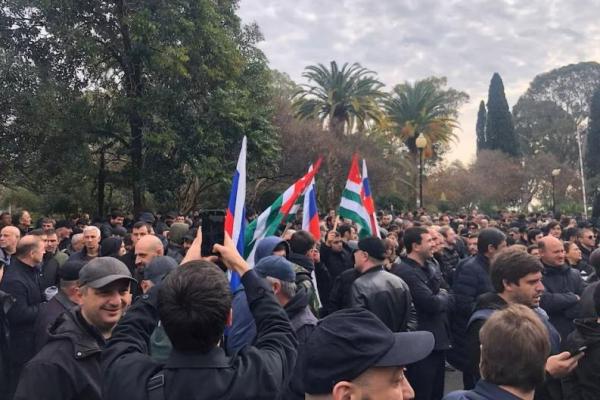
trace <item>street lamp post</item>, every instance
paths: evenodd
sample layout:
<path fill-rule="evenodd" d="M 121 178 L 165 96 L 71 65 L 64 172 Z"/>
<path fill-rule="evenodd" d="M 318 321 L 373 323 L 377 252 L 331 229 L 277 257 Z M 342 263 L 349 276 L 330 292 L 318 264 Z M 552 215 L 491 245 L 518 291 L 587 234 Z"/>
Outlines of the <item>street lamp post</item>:
<path fill-rule="evenodd" d="M 415 142 L 417 148 L 419 152 L 419 207 L 423 209 L 423 151 L 427 144 L 427 140 L 423 134 L 424 133 L 420 133 Z"/>
<path fill-rule="evenodd" d="M 556 215 L 556 210 L 555 203 L 556 205 L 555 198 L 555 178 L 560 174 L 561 170 L 559 169 L 555 169 L 551 171 L 552 189 L 552 205 L 553 217 L 557 216 Z"/>

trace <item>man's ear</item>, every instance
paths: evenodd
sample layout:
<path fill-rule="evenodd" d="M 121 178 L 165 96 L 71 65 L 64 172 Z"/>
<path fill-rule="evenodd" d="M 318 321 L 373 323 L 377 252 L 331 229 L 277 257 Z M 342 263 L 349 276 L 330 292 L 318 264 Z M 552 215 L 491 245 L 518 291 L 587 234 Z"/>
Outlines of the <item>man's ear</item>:
<path fill-rule="evenodd" d="M 272 284 L 272 288 L 275 295 L 281 291 L 281 283 L 277 281 L 273 281 Z"/>
<path fill-rule="evenodd" d="M 353 383 L 346 381 L 342 381 L 337 383 L 334 387 L 332 391 L 332 396 L 333 400 L 352 400 L 358 398 L 357 387 Z"/>

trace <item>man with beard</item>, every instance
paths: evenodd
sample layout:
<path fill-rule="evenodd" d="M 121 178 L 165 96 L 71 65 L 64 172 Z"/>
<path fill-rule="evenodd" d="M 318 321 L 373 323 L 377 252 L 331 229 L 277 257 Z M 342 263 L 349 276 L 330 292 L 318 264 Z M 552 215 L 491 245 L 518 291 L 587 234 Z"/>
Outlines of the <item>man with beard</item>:
<path fill-rule="evenodd" d="M 434 240 L 427 229 L 420 227 L 406 229 L 403 240 L 408 254 L 401 264 L 393 266 L 391 272 L 403 279 L 410 289 L 417 316 L 417 330 L 429 331 L 433 334 L 435 341 L 434 350 L 424 359 L 408 367 L 407 375 L 415 390 L 417 400 L 428 400 L 441 399 L 444 392 L 444 380 L 446 351 L 451 347 L 447 313 L 453 308 L 453 298 L 447 291 L 441 287 L 443 281 L 432 265 L 426 261 L 432 257 Z"/>
<path fill-rule="evenodd" d="M 85 265 L 79 272 L 79 281 L 81 297 L 81 306 L 64 313 L 50 326 L 48 342 L 42 349 L 24 368 L 14 400 L 22 400 L 39 398 L 57 400 L 85 399 L 98 400 L 102 399 L 101 388 L 102 371 L 100 361 L 102 349 L 130 301 L 129 288 L 131 283 L 135 283 L 127 267 L 120 261 L 111 257 L 98 257 Z"/>
<path fill-rule="evenodd" d="M 494 292 L 481 295 L 476 305 L 475 310 L 468 322 L 466 338 L 466 349 L 468 357 L 468 371 L 472 374 L 474 383 L 480 378 L 479 372 L 480 350 L 479 332 L 486 321 L 495 311 L 505 308 L 510 304 L 521 304 L 532 308 L 547 328 L 551 351 L 545 367 L 548 378 L 544 385 L 536 391 L 536 398 L 548 398 L 550 391 L 560 390 L 555 387 L 560 385 L 558 379 L 568 375 L 576 366 L 581 356 L 572 357 L 568 351 L 560 353 L 560 336 L 550 321 L 547 314 L 540 306 L 541 299 L 544 292 L 544 286 L 542 282 L 542 275 L 543 267 L 537 257 L 531 255 L 519 248 L 507 248 L 496 255 L 490 269 L 491 280 L 494 288 Z"/>

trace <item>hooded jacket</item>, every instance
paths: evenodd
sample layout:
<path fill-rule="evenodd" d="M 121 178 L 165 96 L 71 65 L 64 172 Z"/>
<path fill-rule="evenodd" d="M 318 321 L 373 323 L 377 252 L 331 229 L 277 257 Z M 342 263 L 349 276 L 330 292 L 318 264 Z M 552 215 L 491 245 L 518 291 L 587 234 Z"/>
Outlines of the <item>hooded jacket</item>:
<path fill-rule="evenodd" d="M 286 250 L 286 255 L 289 254 L 289 245 L 286 241 L 279 237 L 275 236 L 266 236 L 257 243 L 254 259 L 255 264 L 263 258 L 272 254 L 274 250 L 279 244 L 284 243 Z"/>
<path fill-rule="evenodd" d="M 66 400 L 75 399 L 98 400 L 102 399 L 101 390 L 102 372 L 100 362 L 100 355 L 105 343 L 104 339 L 97 329 L 86 322 L 78 306 L 63 314 L 49 327 L 49 337 L 48 342 L 36 356 L 26 365 L 22 373 L 14 399 L 21 400 L 41 398 L 51 400 Z"/>
<path fill-rule="evenodd" d="M 597 318 L 575 320 L 575 331 L 567 338 L 567 349 L 577 349 L 583 346 L 587 346 L 584 357 L 580 359 L 577 367 L 572 374 L 566 377 L 563 381 L 563 392 L 565 400 L 596 400 L 600 394 L 600 325 L 597 321 Z"/>
<path fill-rule="evenodd" d="M 296 274 L 296 284 L 298 288 L 303 287 L 306 289 L 309 297 L 309 305 L 312 311 L 315 316 L 319 315 L 320 303 L 317 293 L 317 291 L 313 283 L 312 274 L 314 270 L 314 263 L 308 256 L 296 253 L 290 252 L 287 259 L 294 264 L 294 271 Z"/>

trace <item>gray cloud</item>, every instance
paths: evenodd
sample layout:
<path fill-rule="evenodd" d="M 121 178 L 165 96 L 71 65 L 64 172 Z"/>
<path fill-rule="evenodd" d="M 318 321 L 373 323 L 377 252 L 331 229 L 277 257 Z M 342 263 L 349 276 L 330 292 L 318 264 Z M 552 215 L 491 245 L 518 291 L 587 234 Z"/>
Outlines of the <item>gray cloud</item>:
<path fill-rule="evenodd" d="M 389 87 L 406 80 L 411 81 L 433 75 L 447 76 L 450 86 L 467 92 L 471 97 L 471 102 L 462 108 L 460 120 L 462 126 L 461 139 L 450 155 L 451 159 L 471 160 L 475 150 L 474 126 L 479 100 L 486 99 L 489 82 L 494 72 L 499 72 L 503 78 L 509 103 L 514 104 L 535 75 L 563 65 L 600 58 L 600 28 L 596 24 L 597 0 L 530 0 L 526 2 L 514 0 L 348 0 L 333 2 L 309 0 L 283 1 L 279 0 L 241 0 L 240 13 L 243 22 L 257 21 L 266 39 L 259 45 L 268 57 L 272 67 L 288 73 L 296 82 L 305 83 L 301 76 L 305 65 L 331 62 L 357 62 L 377 72 L 380 78 Z"/>

